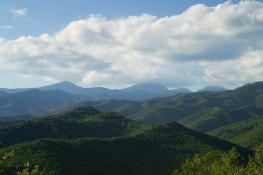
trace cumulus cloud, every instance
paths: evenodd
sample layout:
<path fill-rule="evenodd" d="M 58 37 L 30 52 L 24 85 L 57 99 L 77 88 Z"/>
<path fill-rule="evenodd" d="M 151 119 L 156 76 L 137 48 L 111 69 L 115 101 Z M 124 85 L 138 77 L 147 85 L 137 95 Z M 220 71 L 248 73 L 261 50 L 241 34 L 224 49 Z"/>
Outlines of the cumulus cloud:
<path fill-rule="evenodd" d="M 26 8 L 19 8 L 17 9 L 10 9 L 10 11 L 13 15 L 13 16 L 17 17 L 18 16 L 26 16 L 28 12 L 28 9 Z"/>
<path fill-rule="evenodd" d="M 194 5 L 182 13 L 177 15 L 159 18 L 153 15 L 145 14 L 138 16 L 132 16 L 115 19 L 108 19 L 102 16 L 92 16 L 71 22 L 66 27 L 54 34 L 43 34 L 37 37 L 29 36 L 23 36 L 14 40 L 0 39 L 0 63 L 2 72 L 15 72 L 25 76 L 35 75 L 50 81 L 68 80 L 88 86 L 96 86 L 119 87 L 141 82 L 159 82 L 172 87 L 185 86 L 199 86 L 211 84 L 219 84 L 229 87 L 252 81 L 262 80 L 263 72 L 262 66 L 263 62 L 263 3 L 256 1 L 242 1 L 237 4 L 228 2 L 211 7 L 201 4 Z"/>

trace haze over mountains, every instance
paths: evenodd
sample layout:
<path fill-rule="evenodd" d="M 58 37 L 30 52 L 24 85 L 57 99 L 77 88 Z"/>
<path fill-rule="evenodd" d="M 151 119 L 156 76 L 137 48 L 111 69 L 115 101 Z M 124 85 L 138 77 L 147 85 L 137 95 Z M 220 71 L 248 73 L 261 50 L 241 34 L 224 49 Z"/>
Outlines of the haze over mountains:
<path fill-rule="evenodd" d="M 45 90 L 62 90 L 68 93 L 76 95 L 86 95 L 90 97 L 94 98 L 94 100 L 115 99 L 139 100 L 156 97 L 159 97 L 175 95 L 181 93 L 191 93 L 192 91 L 186 88 L 181 88 L 169 89 L 161 84 L 155 83 L 143 83 L 134 85 L 126 88 L 120 89 L 110 89 L 102 87 L 98 87 L 84 88 L 67 81 L 54 84 L 37 88 L 22 88 L 12 89 L 4 88 L 0 88 L 0 92 L 9 93 L 16 93 L 21 92 L 32 89 Z M 218 86 L 207 86 L 197 91 L 200 92 L 218 92 L 227 90 L 228 89 Z"/>
<path fill-rule="evenodd" d="M 54 113 L 63 109 L 77 104 L 81 102 L 88 101 L 97 101 L 113 99 L 120 100 L 141 100 L 174 95 L 181 93 L 190 93 L 191 91 L 183 88 L 179 89 L 175 89 L 169 90 L 165 87 L 159 84 L 153 83 L 148 83 L 135 85 L 130 87 L 118 90 L 116 89 L 109 89 L 100 87 L 88 88 L 83 88 L 72 83 L 68 82 L 63 82 L 47 86 L 33 89 L 29 88 L 17 89 L 0 89 L 0 117 L 2 120 L 9 119 L 5 117 L 12 116 L 16 116 L 19 120 L 20 116 L 28 115 L 39 116 L 48 115 Z"/>
<path fill-rule="evenodd" d="M 47 86 L 31 89 L 32 88 L 12 89 L 6 89 L 4 88 L 0 89 L 0 120 L 8 120 L 7 116 L 16 116 L 17 119 L 22 118 L 19 116 L 40 116 L 52 114 L 60 111 L 68 107 L 87 101 L 121 100 L 136 101 L 151 99 L 156 98 L 173 96 L 179 94 L 185 94 L 192 93 L 189 89 L 183 88 L 173 89 L 169 89 L 164 86 L 160 84 L 154 83 L 144 83 L 131 86 L 126 88 L 120 89 L 109 89 L 101 87 L 88 88 L 84 88 L 76 85 L 72 83 L 66 81 L 63 82 Z M 204 88 L 208 91 L 215 92 L 215 90 L 210 88 Z M 202 90 L 203 93 L 206 90 Z"/>
<path fill-rule="evenodd" d="M 137 100 L 150 99 L 148 98 L 161 97 L 175 95 L 181 93 L 188 93 L 192 92 L 188 89 L 184 88 L 173 89 L 169 90 L 164 86 L 160 84 L 154 83 L 145 83 L 133 85 L 133 86 L 121 89 L 109 89 L 101 87 L 85 88 L 76 85 L 70 82 L 65 81 L 65 82 L 58 83 L 47 86 L 37 88 L 35 89 L 44 91 L 51 90 L 61 90 L 70 94 L 75 95 L 83 95 L 89 97 L 89 100 L 93 100 L 97 101 L 99 100 L 114 99 Z M 23 92 L 29 90 L 30 90 L 30 88 L 12 89 L 1 88 L 0 90 L 1 92 L 10 93 L 14 93 Z"/>

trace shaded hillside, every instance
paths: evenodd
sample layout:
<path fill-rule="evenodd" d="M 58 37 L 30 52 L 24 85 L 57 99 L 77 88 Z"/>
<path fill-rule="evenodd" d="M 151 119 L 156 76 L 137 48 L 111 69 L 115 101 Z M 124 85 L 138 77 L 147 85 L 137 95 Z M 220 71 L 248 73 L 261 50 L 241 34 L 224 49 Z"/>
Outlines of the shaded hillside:
<path fill-rule="evenodd" d="M 232 142 L 235 143 L 245 146 L 253 148 L 255 148 L 263 144 L 263 117 L 262 115 L 257 117 L 245 120 L 219 128 L 216 129 L 208 132 L 209 134 Z"/>
<path fill-rule="evenodd" d="M 110 137 L 115 137 L 122 136 L 134 133 L 138 131 L 144 127 L 146 128 L 148 127 L 137 122 L 127 119 L 115 113 L 107 112 L 109 113 L 102 113 L 92 108 L 78 108 L 60 115 L 40 118 L 24 121 L 16 122 L 4 125 L 0 129 L 0 147 L 4 147 L 23 142 L 30 141 L 37 139 L 45 138 L 64 139 L 69 139 L 87 137 L 97 137 L 101 138 Z"/>
<path fill-rule="evenodd" d="M 14 150 L 15 157 L 13 161 L 14 164 L 18 165 L 22 162 L 28 161 L 33 162 L 41 167 L 45 174 L 61 175 L 82 174 L 92 175 L 93 174 L 100 175 L 104 174 L 111 175 L 135 175 L 133 174 L 144 175 L 148 174 L 157 175 L 170 175 L 174 168 L 178 168 L 186 159 L 191 157 L 197 153 L 203 153 L 211 151 L 229 150 L 233 145 L 230 144 L 205 135 L 201 135 L 188 130 L 185 130 L 177 125 L 171 125 L 154 129 L 148 133 L 135 137 L 128 137 L 109 139 L 75 139 L 70 141 L 54 140 L 39 140 L 25 143 L 21 145 L 16 145 L 2 151 Z M 240 150 L 243 155 L 247 155 L 247 150 Z"/>
<path fill-rule="evenodd" d="M 144 125 L 130 120 L 113 113 L 102 113 L 92 108 L 79 108 L 57 116 L 14 123 L 1 127 L 1 142 L 3 147 L 17 143 L 22 143 L 1 149 L 1 153 L 13 150 L 15 155 L 12 161 L 11 165 L 20 165 L 27 161 L 40 166 L 45 175 L 64 175 L 81 174 L 90 175 L 94 174 L 99 175 L 105 174 L 110 175 L 132 175 L 136 174 L 141 175 L 170 175 L 174 168 L 179 167 L 186 159 L 191 157 L 197 153 L 205 153 L 211 151 L 226 151 L 236 146 L 238 150 L 244 157 L 248 155 L 249 151 L 245 149 L 232 144 L 204 134 L 188 129 L 177 123 L 172 123 L 153 127 Z"/>
<path fill-rule="evenodd" d="M 202 132 L 206 132 L 213 129 L 243 120 L 247 119 L 252 118 L 259 115 L 263 115 L 263 108 L 254 107 L 248 106 L 250 107 L 244 107 L 233 110 L 226 110 L 219 108 L 213 108 L 199 112 L 195 114 L 180 120 L 180 123 L 188 127 Z"/>
<path fill-rule="evenodd" d="M 173 96 L 159 98 L 155 98 L 150 100 L 137 101 L 117 100 L 110 100 L 86 102 L 82 105 L 92 106 L 102 111 L 114 111 L 134 120 L 140 120 L 149 124 L 159 124 L 177 121 L 185 120 L 185 118 L 192 116 L 198 116 L 200 114 L 211 111 L 216 108 L 220 108 L 222 111 L 227 112 L 240 109 L 249 106 L 257 108 L 263 108 L 263 82 L 257 82 L 259 83 L 249 84 L 231 91 L 217 92 L 204 92 L 180 94 Z M 74 95 L 58 90 L 46 91 L 30 90 L 24 92 L 9 94 L 3 93 L 0 97 L 0 116 L 6 117 L 7 116 L 21 116 L 26 114 L 35 116 L 40 115 L 54 114 L 54 113 L 63 109 L 66 109 L 70 106 L 74 106 L 80 102 L 93 99 L 88 96 L 80 96 Z M 125 90 L 126 95 L 132 92 L 141 92 L 139 94 L 147 95 L 149 92 L 160 93 L 166 90 L 164 87 L 158 85 L 146 84 L 141 85 L 136 85 Z M 55 88 L 63 85 L 59 84 L 51 88 Z M 131 94 L 134 98 L 137 95 Z M 204 113 L 204 117 L 208 116 Z M 101 97 L 104 98 L 103 93 Z M 92 94 L 96 96 L 96 93 Z"/>
<path fill-rule="evenodd" d="M 204 92 L 185 94 L 180 94 L 175 96 L 142 101 L 143 102 L 116 101 L 116 100 L 97 102 L 88 103 L 86 104 L 91 105 L 100 110 L 106 111 L 113 110 L 121 114 L 130 118 L 143 121 L 147 123 L 153 124 L 168 123 L 166 122 L 178 121 L 195 114 L 197 114 L 203 111 L 208 111 L 214 108 L 219 108 L 225 111 L 229 111 L 234 110 L 248 106 L 263 108 L 263 82 L 256 82 L 258 83 L 249 84 L 231 91 L 217 92 Z"/>
<path fill-rule="evenodd" d="M 0 116 L 7 117 L 7 116 L 11 116 L 34 115 L 47 115 L 47 114 L 56 112 L 65 108 L 76 104 L 84 100 L 86 98 L 82 98 L 75 96 L 72 95 L 60 90 L 44 91 L 37 90 L 35 89 L 31 89 L 33 90 L 29 90 L 17 93 L 7 94 L 0 95 Z"/>

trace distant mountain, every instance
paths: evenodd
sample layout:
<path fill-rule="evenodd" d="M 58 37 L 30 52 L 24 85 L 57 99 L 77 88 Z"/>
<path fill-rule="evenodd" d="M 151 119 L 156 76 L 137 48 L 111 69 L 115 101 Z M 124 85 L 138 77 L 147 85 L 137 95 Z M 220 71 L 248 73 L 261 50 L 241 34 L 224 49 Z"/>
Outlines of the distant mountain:
<path fill-rule="evenodd" d="M 50 90 L 61 90 L 65 92 L 69 93 L 73 95 L 82 95 L 86 96 L 92 101 L 108 100 L 112 99 L 125 100 L 142 100 L 149 99 L 157 97 L 164 97 L 174 95 L 181 93 L 187 93 L 191 92 L 191 91 L 185 88 L 184 88 L 169 90 L 165 87 L 159 84 L 155 83 L 147 83 L 139 84 L 126 88 L 118 90 L 119 89 L 109 89 L 101 87 L 85 88 L 76 85 L 70 82 L 67 81 L 54 84 L 48 86 L 40 87 L 38 89 L 43 91 Z M 29 89 L 0 89 L 1 92 L 12 93 L 22 92 L 27 90 Z"/>
<path fill-rule="evenodd" d="M 112 90 L 100 87 L 88 88 L 84 88 L 76 85 L 70 82 L 66 81 L 64 82 L 58 83 L 48 86 L 46 86 L 38 88 L 38 89 L 43 90 L 61 90 L 71 94 L 78 95 L 85 95 L 91 97 L 89 98 L 94 98 L 100 94 L 111 93 Z M 105 99 L 109 98 L 108 97 L 108 95 L 105 95 Z"/>
<path fill-rule="evenodd" d="M 160 84 L 154 83 L 144 83 L 140 84 L 137 84 L 127 88 L 121 89 L 120 91 L 123 95 L 127 97 L 123 99 L 133 100 L 137 100 L 148 99 L 156 97 L 164 97 L 169 96 L 176 95 L 180 93 L 187 93 L 191 92 L 191 91 L 185 88 L 169 90 L 164 86 Z"/>
<path fill-rule="evenodd" d="M 186 88 L 178 88 L 176 89 L 171 89 L 170 88 L 169 93 L 174 95 L 186 93 L 192 93 L 192 91 Z"/>
<path fill-rule="evenodd" d="M 53 85 L 42 87 L 35 89 L 1 89 L 6 92 L 0 92 L 0 121 L 3 120 L 5 121 L 22 119 L 24 117 L 37 116 L 41 116 L 54 113 L 63 109 L 67 107 L 74 106 L 80 102 L 87 101 L 97 101 L 114 99 L 121 100 L 137 100 L 148 99 L 158 97 L 168 96 L 180 93 L 184 93 L 190 92 L 185 89 L 180 90 L 176 91 L 174 90 L 170 91 L 163 86 L 158 84 L 141 84 L 130 87 L 125 89 L 117 90 L 113 90 L 100 87 L 88 88 L 83 88 L 72 83 L 68 82 L 61 82 Z M 7 117 L 12 116 L 12 119 Z"/>
<path fill-rule="evenodd" d="M 228 90 L 227 89 L 223 87 L 217 86 L 208 86 L 206 87 L 205 87 L 199 90 L 198 92 L 220 92 Z"/>
<path fill-rule="evenodd" d="M 263 82 L 248 84 L 237 89 L 219 92 L 211 92 L 183 93 L 175 95 L 169 93 L 176 90 L 169 90 L 158 84 L 142 84 L 133 86 L 129 88 L 118 90 L 109 90 L 102 88 L 100 91 L 105 93 L 95 93 L 96 88 L 82 88 L 74 85 L 68 82 L 63 83 L 57 84 L 52 87 L 46 87 L 41 90 L 33 89 L 17 93 L 3 93 L 0 96 L 0 117 L 13 116 L 34 115 L 40 115 L 52 114 L 70 106 L 74 106 L 81 102 L 83 106 L 88 105 L 103 111 L 115 111 L 129 118 L 142 121 L 149 124 L 161 124 L 175 121 L 182 122 L 187 126 L 200 131 L 207 131 L 227 124 L 259 115 L 260 108 L 263 108 Z M 85 90 L 86 95 L 78 95 L 64 92 L 79 89 Z M 65 90 L 52 90 L 44 91 L 44 89 L 63 88 Z M 242 111 L 236 114 L 241 108 L 247 111 Z M 255 109 L 254 113 L 250 112 Z M 166 96 L 164 92 L 167 92 Z M 219 109 L 218 111 L 213 109 Z"/>
<path fill-rule="evenodd" d="M 116 175 L 144 175 L 148 174 L 157 175 L 170 175 L 174 168 L 178 168 L 186 159 L 191 157 L 198 153 L 207 153 L 211 151 L 224 152 L 234 147 L 240 152 L 242 156 L 246 157 L 250 151 L 244 148 L 216 138 L 190 130 L 177 123 L 173 123 L 157 126 L 151 126 L 127 119 L 115 113 L 103 113 L 87 106 L 86 108 L 78 108 L 60 115 L 56 116 L 12 123 L 4 125 L 0 125 L 0 139 L 1 147 L 0 154 L 13 150 L 14 156 L 9 165 L 9 168 L 13 166 L 17 167 L 24 164 L 25 160 L 38 165 L 44 174 L 67 175 L 77 174 Z"/>
<path fill-rule="evenodd" d="M 125 93 L 142 91 L 149 93 L 150 94 L 157 94 L 155 95 L 167 93 L 168 89 L 160 84 L 154 83 L 141 83 L 143 84 L 138 84 L 131 86 L 127 88 L 121 89 L 122 92 L 127 92 Z"/>
<path fill-rule="evenodd" d="M 234 90 L 231 90 L 219 92 L 210 92 L 202 93 L 204 92 L 180 94 L 173 96 L 165 97 L 157 99 L 146 100 L 138 102 L 124 101 L 116 101 L 116 100 L 96 102 L 87 104 L 93 106 L 98 109 L 105 111 L 112 110 L 130 118 L 143 121 L 150 124 L 158 124 L 171 122 L 176 121 L 184 120 L 188 117 L 195 115 L 201 116 L 192 118 L 201 118 L 195 121 L 198 122 L 205 121 L 205 117 L 209 117 L 210 113 L 213 108 L 219 108 L 220 110 L 216 118 L 224 117 L 224 115 L 221 115 L 220 111 L 224 112 L 233 111 L 248 107 L 263 108 L 263 81 L 243 86 Z M 218 125 L 217 120 L 208 120 L 211 121 L 210 125 Z M 250 108 L 247 108 L 249 113 Z M 239 115 L 241 119 L 243 117 Z M 228 120 L 227 118 L 224 120 Z"/>
<path fill-rule="evenodd" d="M 51 85 L 38 88 L 40 90 L 45 90 L 43 91 L 50 90 L 62 90 L 68 93 L 73 94 L 81 94 L 85 93 L 85 89 L 70 82 L 66 81 L 63 82 L 54 84 Z"/>
<path fill-rule="evenodd" d="M 30 89 L 32 90 L 28 90 L 17 93 L 8 93 L 0 95 L 0 116 L 5 117 L 11 116 L 34 115 L 46 115 L 61 110 L 65 108 L 76 104 L 84 100 L 83 98 L 76 96 L 70 94 L 60 90 L 41 91 L 36 89 Z"/>
<path fill-rule="evenodd" d="M 29 88 L 22 88 L 12 89 L 4 88 L 0 88 L 0 92 L 9 93 L 16 93 L 25 91 L 31 89 Z"/>

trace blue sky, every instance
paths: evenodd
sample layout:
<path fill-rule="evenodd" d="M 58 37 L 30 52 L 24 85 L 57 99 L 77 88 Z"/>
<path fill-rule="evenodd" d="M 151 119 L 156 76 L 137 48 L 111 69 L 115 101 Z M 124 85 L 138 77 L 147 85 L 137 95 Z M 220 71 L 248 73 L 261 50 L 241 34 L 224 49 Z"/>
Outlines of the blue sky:
<path fill-rule="evenodd" d="M 14 88 L 19 87 L 36 87 L 62 81 L 71 81 L 77 84 L 88 87 L 95 86 L 103 86 L 111 88 L 117 88 L 143 82 L 158 82 L 170 87 L 186 87 L 194 89 L 209 85 L 221 85 L 229 88 L 233 88 L 252 81 L 261 81 L 263 76 L 263 42 L 263 1 L 242 1 L 234 0 L 230 1 L 218 0 L 189 0 L 185 1 L 173 0 L 69 0 L 60 1 L 48 0 L 43 1 L 31 0 L 2 0 L 0 4 L 0 87 Z"/>
<path fill-rule="evenodd" d="M 165 1 L 161 0 L 65 0 L 61 1 L 47 0 L 43 1 L 31 0 L 4 0 L 0 2 L 0 15 L 2 24 L 13 26 L 13 30 L 2 29 L 0 35 L 3 37 L 13 39 L 23 35 L 38 35 L 42 33 L 51 33 L 55 32 L 72 21 L 93 14 L 100 14 L 108 18 L 115 18 L 134 15 L 140 15 L 144 13 L 148 13 L 159 17 L 170 16 L 180 13 L 191 6 L 199 3 L 203 3 L 212 6 L 225 2 L 224 0 L 189 0 L 185 1 L 179 0 L 169 0 Z M 10 14 L 10 9 L 19 9 L 24 8 L 28 9 L 27 15 L 22 17 L 15 17 Z M 240 2 L 237 0 L 232 0 L 232 2 Z"/>

